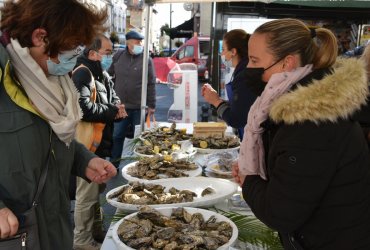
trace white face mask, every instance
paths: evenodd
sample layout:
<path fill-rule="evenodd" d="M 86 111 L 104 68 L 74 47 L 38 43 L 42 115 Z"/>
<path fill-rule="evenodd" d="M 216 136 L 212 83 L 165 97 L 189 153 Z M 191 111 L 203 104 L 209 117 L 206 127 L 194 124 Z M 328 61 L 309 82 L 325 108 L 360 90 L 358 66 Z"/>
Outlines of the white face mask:
<path fill-rule="evenodd" d="M 230 60 L 226 60 L 226 59 L 225 55 L 221 55 L 221 59 L 223 63 L 225 66 L 225 67 L 229 68 L 233 67 L 232 62 L 232 57 Z"/>

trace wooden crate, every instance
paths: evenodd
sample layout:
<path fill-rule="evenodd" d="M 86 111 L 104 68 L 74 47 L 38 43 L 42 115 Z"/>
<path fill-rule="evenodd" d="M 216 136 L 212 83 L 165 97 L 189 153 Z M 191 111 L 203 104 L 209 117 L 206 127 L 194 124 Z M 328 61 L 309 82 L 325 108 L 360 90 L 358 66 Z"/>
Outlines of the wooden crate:
<path fill-rule="evenodd" d="M 195 122 L 197 123 L 193 123 L 193 135 L 195 138 L 215 136 L 219 136 L 224 137 L 227 126 L 225 123 L 221 122 Z"/>

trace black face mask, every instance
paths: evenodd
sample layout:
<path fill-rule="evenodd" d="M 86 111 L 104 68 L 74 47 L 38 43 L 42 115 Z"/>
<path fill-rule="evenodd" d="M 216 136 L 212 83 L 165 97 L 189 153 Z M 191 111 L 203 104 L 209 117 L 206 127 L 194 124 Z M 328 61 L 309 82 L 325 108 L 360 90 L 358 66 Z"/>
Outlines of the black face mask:
<path fill-rule="evenodd" d="M 251 87 L 252 91 L 259 96 L 263 91 L 265 87 L 267 84 L 268 83 L 262 80 L 262 76 L 266 70 L 270 69 L 272 67 L 282 60 L 283 59 L 280 59 L 268 67 L 266 69 L 261 67 L 259 68 L 246 68 L 244 71 L 245 76 L 247 80 L 247 84 Z"/>

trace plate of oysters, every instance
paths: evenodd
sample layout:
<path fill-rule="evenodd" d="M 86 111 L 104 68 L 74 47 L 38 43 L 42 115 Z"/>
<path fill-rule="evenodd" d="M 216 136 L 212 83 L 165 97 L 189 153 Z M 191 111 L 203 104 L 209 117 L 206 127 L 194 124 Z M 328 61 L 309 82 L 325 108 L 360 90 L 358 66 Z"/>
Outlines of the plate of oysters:
<path fill-rule="evenodd" d="M 238 137 L 234 136 L 209 136 L 211 137 L 206 137 L 192 138 L 191 140 L 195 149 L 196 149 L 198 153 L 205 154 L 224 152 L 238 150 L 240 147 L 240 140 Z"/>
<path fill-rule="evenodd" d="M 128 211 L 138 211 L 139 207 L 143 205 L 147 205 L 154 208 L 167 207 L 173 205 L 179 207 L 209 207 L 222 201 L 230 197 L 237 192 L 238 187 L 236 183 L 226 180 L 217 178 L 197 177 L 186 177 L 184 178 L 170 179 L 156 180 L 149 183 L 136 181 L 110 190 L 106 195 L 107 202 L 115 207 Z"/>
<path fill-rule="evenodd" d="M 156 155 L 152 157 L 146 157 L 142 158 L 138 161 L 128 164 L 122 168 L 122 174 L 125 179 L 129 181 L 150 181 L 158 179 L 174 178 L 187 177 L 191 177 L 200 176 L 202 173 L 202 167 L 186 159 L 173 159 L 171 155 L 166 155 L 162 156 Z"/>
<path fill-rule="evenodd" d="M 226 250 L 234 245 L 238 236 L 238 230 L 236 225 L 229 219 L 222 215 L 215 212 L 203 209 L 188 207 L 175 207 L 159 208 L 155 209 L 147 206 L 142 206 L 138 212 L 129 215 L 121 219 L 113 226 L 112 237 L 116 245 L 118 250 L 151 249 L 201 249 L 212 250 L 210 249 Z"/>
<path fill-rule="evenodd" d="M 233 162 L 237 160 L 238 156 L 238 151 L 236 150 L 232 150 L 234 151 L 229 151 L 225 152 L 215 153 L 207 155 L 206 160 L 206 166 L 205 170 L 209 172 L 212 172 L 219 175 L 227 176 L 231 176 L 232 174 L 232 168 Z"/>
<path fill-rule="evenodd" d="M 140 134 L 139 139 L 142 141 L 154 142 L 161 141 L 172 141 L 178 143 L 182 143 L 182 142 L 190 140 L 192 138 L 192 134 L 187 134 L 187 132 L 186 128 L 176 128 L 176 123 L 172 123 L 171 126 L 162 126 L 158 127 L 148 130 L 144 131 Z"/>

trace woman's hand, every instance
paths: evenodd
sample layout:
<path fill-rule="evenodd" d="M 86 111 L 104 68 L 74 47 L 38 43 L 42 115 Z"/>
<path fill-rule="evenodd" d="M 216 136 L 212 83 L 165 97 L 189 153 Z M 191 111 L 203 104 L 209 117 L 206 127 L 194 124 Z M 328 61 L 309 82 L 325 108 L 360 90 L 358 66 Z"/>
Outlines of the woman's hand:
<path fill-rule="evenodd" d="M 109 180 L 111 177 L 116 176 L 117 172 L 117 170 L 112 163 L 101 158 L 97 157 L 95 157 L 89 161 L 87 168 L 85 173 L 87 178 L 91 180 L 93 182 L 100 184 Z"/>
<path fill-rule="evenodd" d="M 213 89 L 211 85 L 207 83 L 202 86 L 201 93 L 205 100 L 209 103 L 216 107 L 223 101 L 219 96 L 217 92 Z"/>
<path fill-rule="evenodd" d="M 237 183 L 242 187 L 243 184 L 246 176 L 240 174 L 239 172 L 238 161 L 235 161 L 232 166 L 232 175 Z"/>
<path fill-rule="evenodd" d="M 4 239 L 15 235 L 17 233 L 19 224 L 17 217 L 15 216 L 11 210 L 5 207 L 5 208 L 0 209 L 0 239 Z"/>

